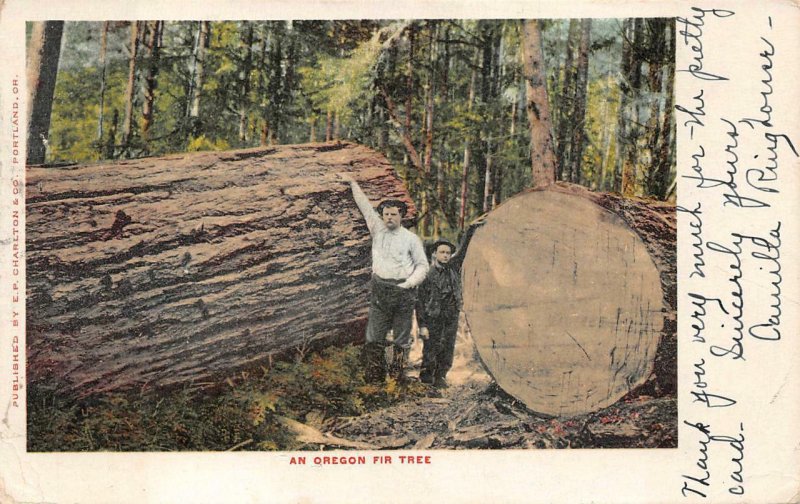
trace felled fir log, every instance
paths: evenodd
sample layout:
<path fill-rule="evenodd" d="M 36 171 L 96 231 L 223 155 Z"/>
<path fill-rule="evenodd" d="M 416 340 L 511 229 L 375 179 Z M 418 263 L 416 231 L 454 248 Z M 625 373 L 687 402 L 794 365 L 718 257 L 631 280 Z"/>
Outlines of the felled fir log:
<path fill-rule="evenodd" d="M 386 158 L 355 143 L 331 143 L 284 146 L 236 151 L 183 154 L 86 166 L 28 168 L 27 190 L 28 303 L 27 310 L 29 380 L 53 379 L 66 391 L 81 396 L 118 389 L 197 383 L 216 380 L 259 365 L 272 355 L 313 343 L 362 339 L 368 305 L 369 233 L 347 185 L 337 180 L 336 172 L 350 172 L 372 199 L 394 197 L 408 202 L 412 219 L 415 208 Z"/>
<path fill-rule="evenodd" d="M 547 190 L 526 192 L 507 201 L 488 214 L 485 225 L 476 232 L 466 256 L 464 267 L 464 310 L 481 359 L 500 387 L 538 413 L 562 417 L 586 414 L 607 407 L 649 380 L 664 393 L 674 392 L 676 368 L 675 321 L 676 300 L 675 229 L 675 206 L 592 192 L 577 186 L 560 184 Z"/>

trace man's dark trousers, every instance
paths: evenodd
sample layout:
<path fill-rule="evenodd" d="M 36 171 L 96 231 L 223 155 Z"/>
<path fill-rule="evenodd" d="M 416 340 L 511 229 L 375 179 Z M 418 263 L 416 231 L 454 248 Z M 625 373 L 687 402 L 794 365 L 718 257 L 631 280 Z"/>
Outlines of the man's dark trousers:
<path fill-rule="evenodd" d="M 459 316 L 459 311 L 448 310 L 451 312 L 446 313 L 428 323 L 429 337 L 424 342 L 422 368 L 420 374 L 420 380 L 427 383 L 432 383 L 437 380 L 444 380 L 453 363 L 455 342 L 458 328 Z"/>
<path fill-rule="evenodd" d="M 404 357 L 411 345 L 411 335 L 413 312 L 416 299 L 416 288 L 404 289 L 397 286 L 402 280 L 384 279 L 373 275 L 371 283 L 371 290 L 365 350 L 366 370 L 365 377 L 368 382 L 384 381 L 386 372 L 384 350 L 388 331 L 392 330 L 394 337 L 394 355 Z"/>

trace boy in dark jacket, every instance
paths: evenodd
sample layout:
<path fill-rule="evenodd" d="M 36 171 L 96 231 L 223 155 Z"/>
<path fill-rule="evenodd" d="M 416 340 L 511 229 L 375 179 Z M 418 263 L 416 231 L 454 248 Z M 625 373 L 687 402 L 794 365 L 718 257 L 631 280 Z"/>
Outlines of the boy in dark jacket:
<path fill-rule="evenodd" d="M 446 240 L 438 240 L 433 246 L 431 266 L 425 279 L 419 288 L 416 310 L 417 319 L 423 344 L 423 358 L 420 376 L 421 381 L 439 388 L 447 387 L 446 375 L 453 363 L 454 349 L 460 311 L 463 303 L 461 275 L 461 270 L 467 246 L 475 230 L 483 222 L 479 222 L 468 229 L 457 252 L 455 245 Z"/>

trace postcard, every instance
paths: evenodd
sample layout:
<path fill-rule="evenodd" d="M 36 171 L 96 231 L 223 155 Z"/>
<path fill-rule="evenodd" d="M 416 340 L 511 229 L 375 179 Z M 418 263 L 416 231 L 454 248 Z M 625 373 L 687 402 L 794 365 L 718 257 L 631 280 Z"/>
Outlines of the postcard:
<path fill-rule="evenodd" d="M 215 5 L 140 0 L 123 5 L 87 0 L 45 5 L 9 0 L 0 5 L 0 210 L 0 330 L 1 492 L 4 502 L 594 502 L 795 502 L 800 494 L 798 443 L 798 253 L 800 130 L 797 87 L 800 14 L 793 2 L 497 2 L 237 2 Z"/>

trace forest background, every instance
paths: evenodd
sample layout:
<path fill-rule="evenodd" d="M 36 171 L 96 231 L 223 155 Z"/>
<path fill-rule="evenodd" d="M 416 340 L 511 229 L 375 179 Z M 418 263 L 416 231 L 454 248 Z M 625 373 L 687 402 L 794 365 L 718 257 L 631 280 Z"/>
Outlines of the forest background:
<path fill-rule="evenodd" d="M 203 150 L 218 150 L 321 141 L 349 140 L 372 147 L 389 157 L 421 212 L 417 231 L 424 237 L 454 237 L 473 219 L 532 184 L 532 149 L 523 60 L 523 23 L 518 20 L 436 20 L 390 21 L 361 20 L 355 21 L 155 21 L 65 22 L 45 158 L 46 163 L 65 164 Z M 546 20 L 538 23 L 541 53 L 547 93 L 556 179 L 627 196 L 675 200 L 673 89 L 674 79 L 674 19 Z"/>

